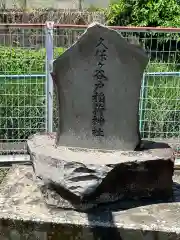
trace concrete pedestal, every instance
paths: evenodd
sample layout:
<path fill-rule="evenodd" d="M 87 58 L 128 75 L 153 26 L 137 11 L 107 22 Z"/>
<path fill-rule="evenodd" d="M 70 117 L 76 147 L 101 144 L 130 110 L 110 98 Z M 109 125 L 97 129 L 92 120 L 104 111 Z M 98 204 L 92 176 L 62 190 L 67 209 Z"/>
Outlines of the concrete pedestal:
<path fill-rule="evenodd" d="M 35 181 L 35 178 L 32 167 L 19 166 L 14 166 L 6 176 L 1 186 L 0 209 L 0 239 L 3 240 L 29 239 L 36 240 L 57 240 L 84 239 L 88 240 L 99 239 L 138 240 L 142 240 L 146 239 L 151 240 L 175 240 L 180 239 L 180 176 L 176 175 L 174 177 L 174 198 L 173 202 L 153 204 L 135 207 L 123 205 L 125 210 L 111 211 L 98 211 L 91 213 L 81 213 L 71 210 L 49 209 L 46 205 Z"/>

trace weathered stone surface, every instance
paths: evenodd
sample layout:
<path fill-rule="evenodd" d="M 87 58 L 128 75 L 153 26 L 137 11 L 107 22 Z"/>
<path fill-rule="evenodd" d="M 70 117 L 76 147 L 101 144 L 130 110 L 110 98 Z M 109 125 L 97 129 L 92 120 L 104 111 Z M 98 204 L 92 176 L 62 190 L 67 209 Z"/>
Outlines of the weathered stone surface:
<path fill-rule="evenodd" d="M 59 125 L 57 135 L 57 145 L 75 147 L 102 149 L 134 150 L 140 141 L 139 126 L 139 114 L 138 116 L 140 90 L 143 73 L 148 61 L 145 51 L 140 48 L 127 42 L 118 32 L 96 23 L 93 23 L 88 28 L 78 41 L 54 61 L 54 67 L 52 75 L 55 83 L 59 115 Z"/>
<path fill-rule="evenodd" d="M 33 161 L 34 170 L 38 180 L 39 185 L 47 203 L 52 206 L 57 207 L 77 208 L 81 210 L 86 210 L 95 206 L 100 203 L 109 203 L 125 199 L 152 199 L 157 200 L 172 197 L 172 181 L 174 162 L 173 150 L 167 144 L 144 141 L 141 145 L 141 150 L 137 151 L 111 151 L 58 147 L 54 147 L 55 134 L 48 135 L 44 134 L 36 134 L 28 140 L 29 152 Z"/>
<path fill-rule="evenodd" d="M 120 209 L 115 211 L 105 211 L 98 210 L 87 214 L 69 210 L 56 209 L 48 208 L 36 183 L 34 173 L 32 167 L 14 166 L 8 174 L 0 186 L 1 197 L 0 198 L 0 240 L 15 240 L 15 238 L 25 240 L 25 239 L 40 240 L 55 240 L 59 239 L 64 240 L 107 240 L 111 239 L 116 240 L 179 240 L 180 238 L 180 176 L 174 176 L 173 191 L 173 201 L 168 203 L 164 202 L 157 204 L 144 205 L 142 201 L 138 207 L 134 203 L 128 206 L 128 209 L 121 211 Z M 127 201 L 123 202 L 126 206 Z"/>

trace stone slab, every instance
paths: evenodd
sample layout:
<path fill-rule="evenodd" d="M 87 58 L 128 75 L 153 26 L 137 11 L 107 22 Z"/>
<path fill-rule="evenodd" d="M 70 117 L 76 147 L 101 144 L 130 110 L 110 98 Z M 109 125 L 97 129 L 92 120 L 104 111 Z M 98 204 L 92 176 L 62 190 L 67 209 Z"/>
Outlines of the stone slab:
<path fill-rule="evenodd" d="M 27 152 L 27 143 L 25 142 L 0 142 L 0 155 L 5 154 L 26 154 Z"/>
<path fill-rule="evenodd" d="M 130 150 L 134 150 L 139 143 L 140 139 L 139 128 L 139 102 L 141 83 L 144 70 L 148 62 L 148 58 L 144 50 L 137 46 L 129 43 L 116 31 L 97 23 L 92 23 L 76 42 L 59 57 L 53 62 L 53 71 L 52 76 L 54 80 L 59 115 L 57 137 L 57 145 L 74 147 L 91 148 Z"/>
<path fill-rule="evenodd" d="M 106 240 L 111 238 L 121 240 L 180 240 L 180 176 L 174 176 L 174 183 L 173 187 L 174 191 L 174 201 L 168 203 L 164 202 L 156 204 L 152 203 L 148 205 L 134 206 L 133 205 L 125 210 L 111 211 L 100 211 L 92 212 L 87 214 L 69 210 L 56 209 L 48 208 L 44 201 L 41 193 L 35 181 L 35 176 L 32 167 L 28 166 L 14 166 L 10 171 L 0 186 L 1 197 L 0 198 L 0 226 L 1 240 L 14 240 L 13 235 L 18 237 L 15 239 L 52 240 L 60 239 L 64 240 L 77 239 L 91 240 L 95 239 Z M 30 236 L 28 239 L 28 231 Z"/>
<path fill-rule="evenodd" d="M 33 161 L 34 170 L 37 177 L 38 183 L 43 194 L 46 202 L 50 206 L 66 208 L 74 208 L 85 211 L 95 207 L 100 204 L 109 203 L 124 199 L 128 200 L 151 199 L 157 200 L 168 199 L 172 196 L 172 181 L 174 162 L 174 157 L 173 150 L 166 144 L 147 141 L 141 143 L 141 151 L 111 151 L 76 148 L 55 147 L 55 134 L 35 134 L 28 141 L 29 152 Z"/>

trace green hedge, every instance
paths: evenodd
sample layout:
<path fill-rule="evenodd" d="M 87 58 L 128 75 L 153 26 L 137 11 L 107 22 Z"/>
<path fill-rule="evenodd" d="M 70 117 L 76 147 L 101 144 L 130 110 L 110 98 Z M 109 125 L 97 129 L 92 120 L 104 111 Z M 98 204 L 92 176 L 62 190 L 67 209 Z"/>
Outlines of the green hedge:
<path fill-rule="evenodd" d="M 35 50 L 19 48 L 2 47 L 1 45 L 0 50 L 0 71 L 3 75 L 3 73 L 11 74 L 22 74 L 27 73 L 25 74 L 40 73 L 44 73 L 45 71 L 45 58 L 46 54 L 45 53 L 45 49 Z M 61 54 L 65 50 L 62 48 L 56 48 L 55 51 L 55 57 L 56 57 Z"/>
<path fill-rule="evenodd" d="M 38 131 L 45 131 L 45 78 L 12 79 L 0 78 L 0 140 L 12 139 L 13 141 L 16 139 L 25 139 L 30 135 Z M 143 114 L 142 125 L 143 137 L 168 137 L 179 136 L 180 131 L 178 122 L 180 118 L 180 112 L 177 110 L 180 109 L 180 102 L 178 102 L 179 81 L 179 77 L 147 77 L 147 82 L 148 86 L 147 91 L 147 96 L 143 103 Z M 10 48 L 0 47 L 0 74 L 26 74 L 45 73 L 45 49 L 35 50 L 30 50 L 19 48 Z M 148 66 L 147 71 L 154 72 L 176 71 L 176 65 L 154 62 Z M 64 51 L 61 47 L 54 50 L 55 54 L 55 58 Z M 55 126 L 57 126 L 57 119 L 55 119 Z"/>

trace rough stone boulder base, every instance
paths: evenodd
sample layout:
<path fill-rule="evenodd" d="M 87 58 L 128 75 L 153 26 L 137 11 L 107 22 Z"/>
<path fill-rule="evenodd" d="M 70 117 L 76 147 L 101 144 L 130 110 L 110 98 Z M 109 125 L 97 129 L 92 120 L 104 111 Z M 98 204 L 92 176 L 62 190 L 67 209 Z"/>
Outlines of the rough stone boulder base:
<path fill-rule="evenodd" d="M 59 125 L 57 135 L 57 145 L 64 146 L 101 149 L 134 150 L 140 141 L 138 112 L 140 91 L 142 75 L 148 61 L 147 57 L 143 50 L 138 47 L 127 42 L 118 32 L 98 24 L 91 24 L 79 40 L 54 61 L 53 73 L 52 74 L 56 89 L 59 115 Z"/>
<path fill-rule="evenodd" d="M 143 143 L 144 147 L 139 151 L 106 151 L 87 149 L 82 149 L 62 147 L 54 147 L 55 134 L 50 136 L 46 135 L 36 135 L 28 140 L 29 151 L 33 162 L 35 172 L 42 192 L 45 198 L 47 204 L 55 207 L 70 208 L 76 208 L 80 210 L 86 210 L 102 203 L 111 203 L 120 200 L 144 199 L 156 200 L 169 199 L 172 195 L 172 181 L 174 162 L 173 150 L 166 144 L 151 142 L 147 141 Z"/>

